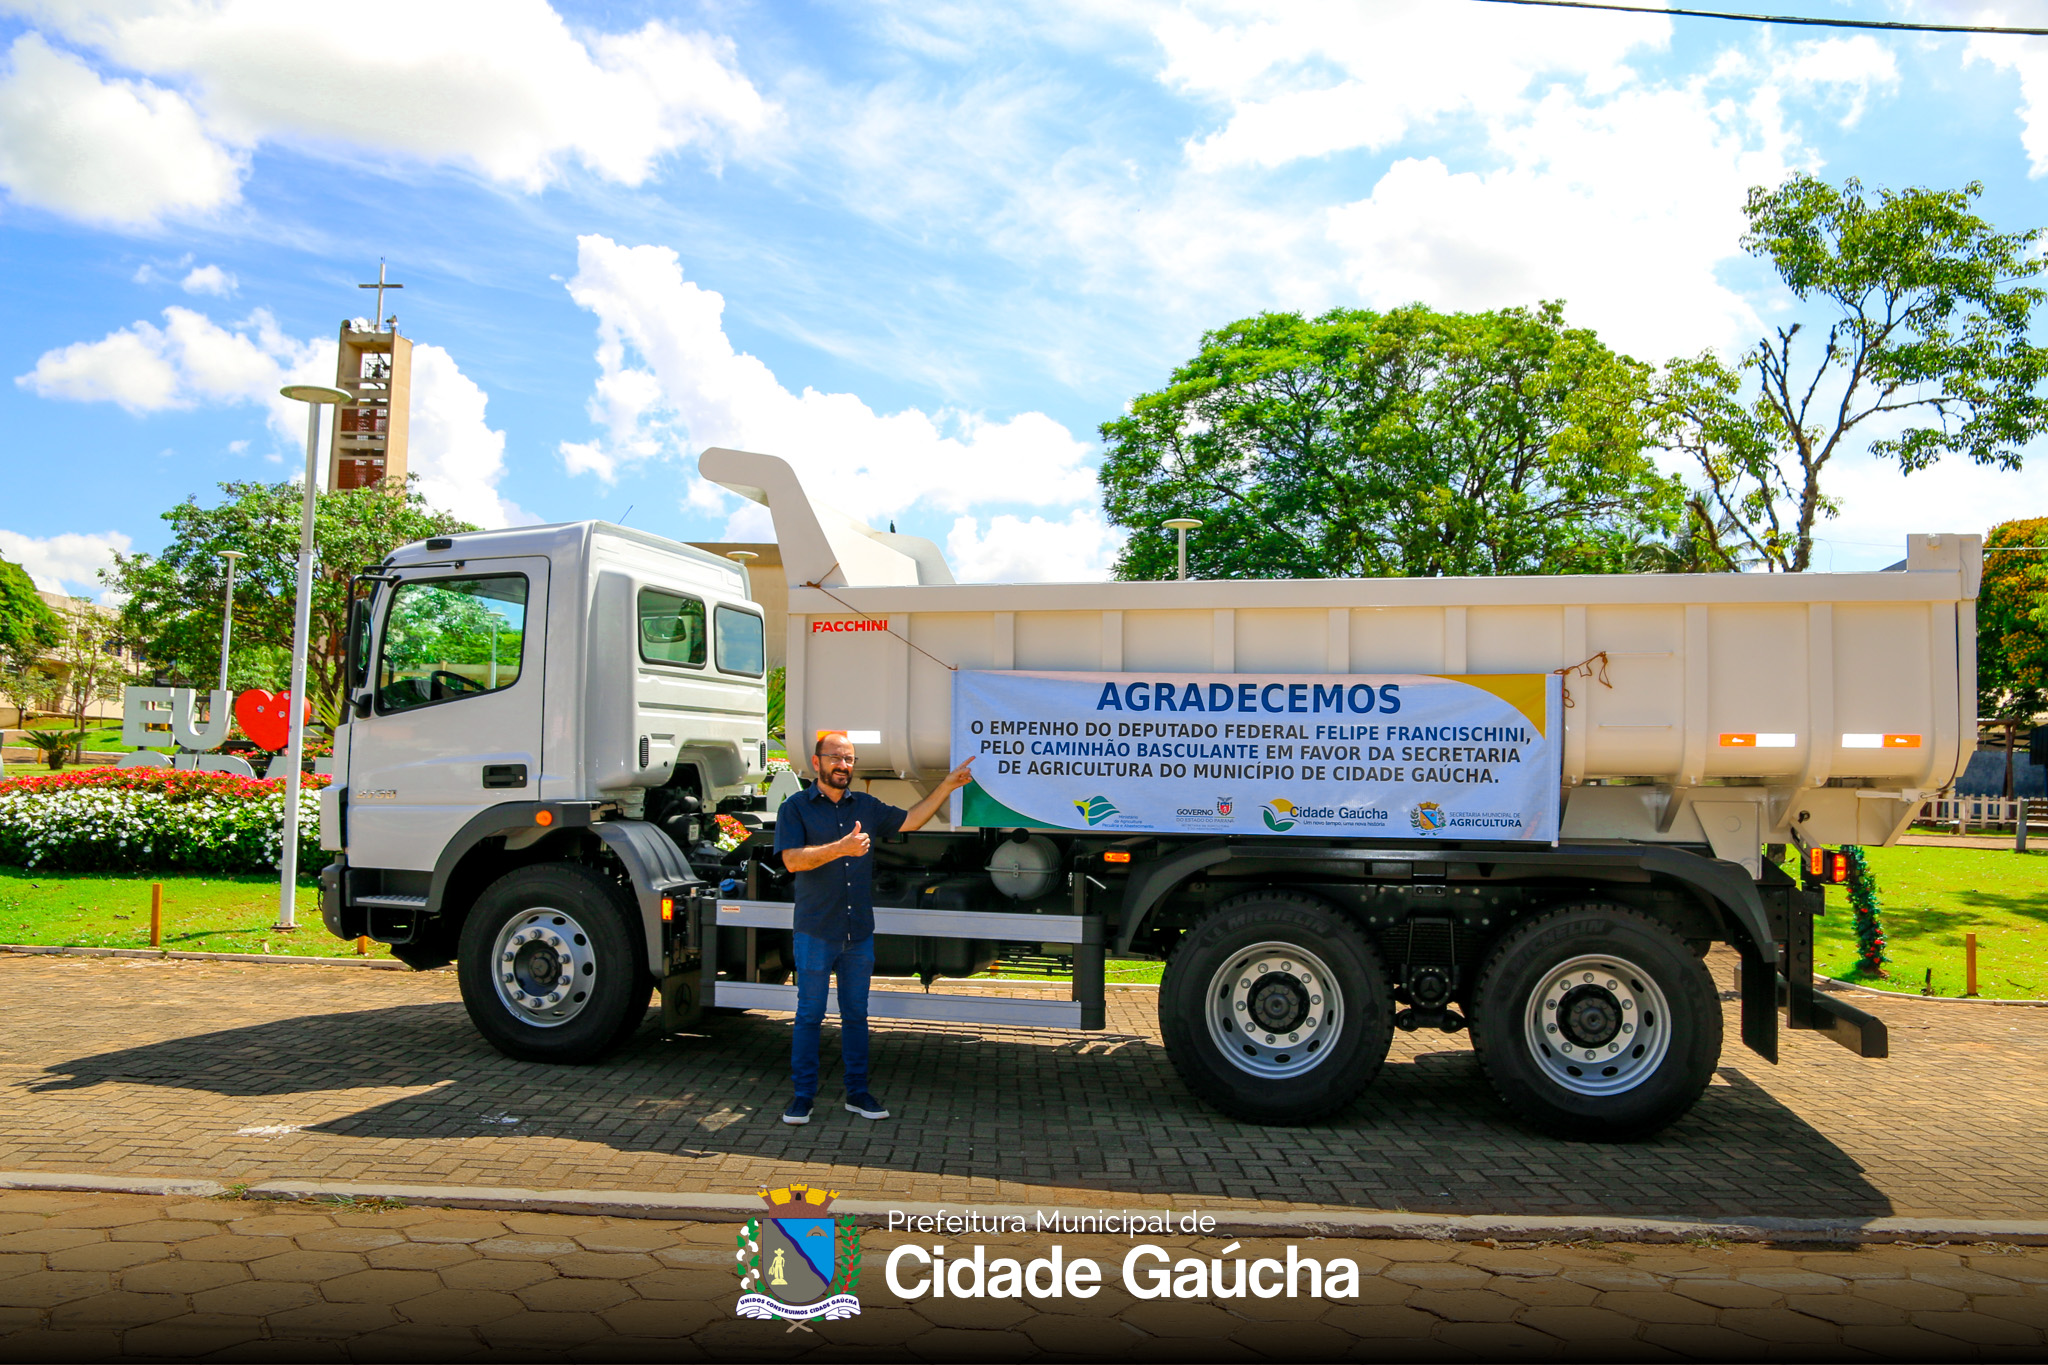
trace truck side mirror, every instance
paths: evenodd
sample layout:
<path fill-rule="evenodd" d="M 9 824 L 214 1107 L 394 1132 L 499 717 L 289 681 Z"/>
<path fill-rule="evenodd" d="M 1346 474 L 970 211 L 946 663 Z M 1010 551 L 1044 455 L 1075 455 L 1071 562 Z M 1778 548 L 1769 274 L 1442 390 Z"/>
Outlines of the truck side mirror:
<path fill-rule="evenodd" d="M 354 696 L 352 703 L 353 715 L 357 718 L 367 718 L 371 713 L 373 702 L 373 694 L 366 690 Z"/>

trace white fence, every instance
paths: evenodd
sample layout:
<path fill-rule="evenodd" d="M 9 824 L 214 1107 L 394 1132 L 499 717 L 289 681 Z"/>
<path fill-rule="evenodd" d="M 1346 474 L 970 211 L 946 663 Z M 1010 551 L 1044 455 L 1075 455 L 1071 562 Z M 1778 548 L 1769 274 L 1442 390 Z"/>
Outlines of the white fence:
<path fill-rule="evenodd" d="M 1972 829 L 2017 832 L 2023 811 L 2028 831 L 2048 834 L 2048 801 L 2039 799 L 1951 796 L 1923 802 L 1917 821 L 1952 827 L 1958 835 Z"/>

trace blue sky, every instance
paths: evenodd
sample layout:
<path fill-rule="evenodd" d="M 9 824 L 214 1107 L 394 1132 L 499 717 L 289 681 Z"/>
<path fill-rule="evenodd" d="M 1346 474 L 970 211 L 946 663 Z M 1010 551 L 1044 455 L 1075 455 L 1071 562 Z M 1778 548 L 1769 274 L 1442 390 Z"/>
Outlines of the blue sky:
<path fill-rule="evenodd" d="M 682 538 L 767 538 L 765 517 L 695 478 L 693 452 L 713 443 L 767 450 L 794 460 L 820 498 L 940 542 L 964 579 L 1099 577 L 1118 543 L 1097 512 L 1095 428 L 1193 352 L 1204 329 L 1260 310 L 1401 304 L 1480 309 L 1562 297 L 1570 318 L 1647 361 L 1711 347 L 1731 355 L 1798 312 L 1739 246 L 1742 192 L 1801 169 L 1888 186 L 1984 181 L 1983 212 L 2008 230 L 2048 223 L 2048 40 L 1876 35 L 1424 0 L 1313 6 L 1245 3 L 595 4 L 197 0 L 0 1 L 0 236 L 7 260 L 0 390 L 8 495 L 0 504 L 0 555 L 26 563 L 44 585 L 88 592 L 112 549 L 160 546 L 163 509 L 228 479 L 282 479 L 298 464 L 303 417 L 273 394 L 289 378 L 330 379 L 340 319 L 367 314 L 379 256 L 406 287 L 388 307 L 417 343 L 413 459 L 431 499 L 481 523 L 609 517 Z M 1824 528 L 1819 567 L 1876 568 L 1901 556 L 1907 530 L 1981 530 L 1995 519 L 2048 512 L 2048 450 L 2017 475 L 1947 466 L 1907 479 L 1851 454 L 1831 481 L 1844 513 Z M 1805 1 L 1801 13 L 2048 25 L 2048 6 Z"/>

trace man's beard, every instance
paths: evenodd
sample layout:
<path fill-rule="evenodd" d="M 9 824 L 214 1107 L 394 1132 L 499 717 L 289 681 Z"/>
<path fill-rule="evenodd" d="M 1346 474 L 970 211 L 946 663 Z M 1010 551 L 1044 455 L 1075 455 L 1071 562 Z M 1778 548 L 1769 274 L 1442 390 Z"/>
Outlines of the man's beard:
<path fill-rule="evenodd" d="M 851 774 L 851 769 L 843 767 L 837 767 L 824 770 L 822 776 L 823 782 L 827 785 L 844 791 L 850 786 Z"/>

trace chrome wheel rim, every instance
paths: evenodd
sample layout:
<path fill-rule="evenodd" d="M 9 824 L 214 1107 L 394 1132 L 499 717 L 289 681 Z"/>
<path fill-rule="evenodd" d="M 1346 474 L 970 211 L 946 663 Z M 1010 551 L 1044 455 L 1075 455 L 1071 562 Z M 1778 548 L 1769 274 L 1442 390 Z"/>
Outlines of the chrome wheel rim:
<path fill-rule="evenodd" d="M 549 907 L 536 907 L 516 913 L 498 932 L 492 956 L 493 979 L 499 999 L 515 1018 L 539 1028 L 563 1026 L 583 1011 L 597 982 L 596 957 L 588 934 L 570 913 Z"/>
<path fill-rule="evenodd" d="M 1526 1043 L 1551 1081 L 1578 1096 L 1607 1096 L 1631 1090 L 1653 1075 L 1668 1052 L 1672 1034 L 1669 1003 L 1653 977 L 1636 964 L 1611 954 L 1580 955 L 1551 967 L 1530 993 L 1524 1011 Z"/>
<path fill-rule="evenodd" d="M 1310 1071 L 1330 1056 L 1342 1026 L 1344 1002 L 1335 974 L 1319 957 L 1295 944 L 1271 941 L 1236 950 L 1214 974 L 1208 987 L 1206 1017 L 1213 1044 L 1238 1069 L 1264 1079 L 1284 1079 Z"/>

